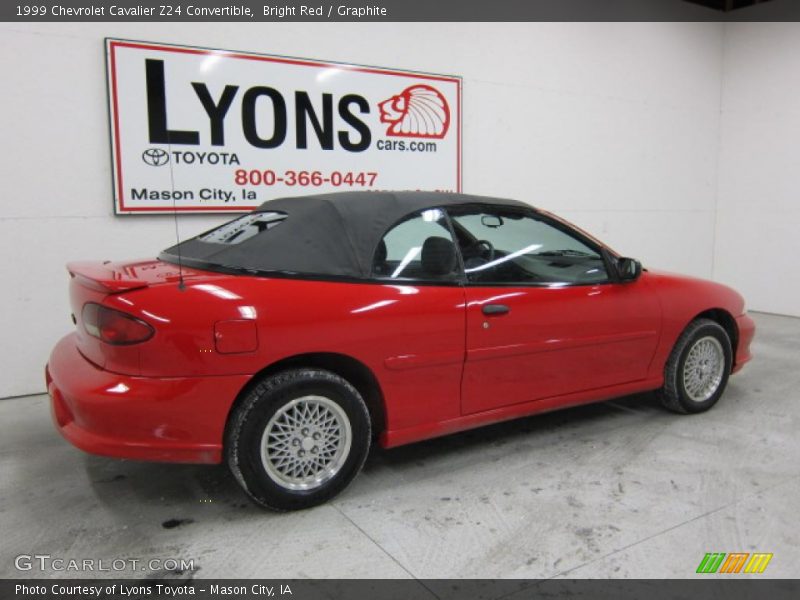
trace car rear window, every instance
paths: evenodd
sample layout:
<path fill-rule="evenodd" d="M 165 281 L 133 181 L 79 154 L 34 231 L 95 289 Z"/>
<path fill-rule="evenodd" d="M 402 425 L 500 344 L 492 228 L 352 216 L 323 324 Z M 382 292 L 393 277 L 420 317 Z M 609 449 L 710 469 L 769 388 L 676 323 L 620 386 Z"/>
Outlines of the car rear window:
<path fill-rule="evenodd" d="M 197 239 L 204 242 L 228 245 L 238 244 L 259 234 L 275 227 L 284 221 L 287 217 L 286 213 L 278 212 L 257 212 L 247 214 L 206 233 L 201 235 Z"/>

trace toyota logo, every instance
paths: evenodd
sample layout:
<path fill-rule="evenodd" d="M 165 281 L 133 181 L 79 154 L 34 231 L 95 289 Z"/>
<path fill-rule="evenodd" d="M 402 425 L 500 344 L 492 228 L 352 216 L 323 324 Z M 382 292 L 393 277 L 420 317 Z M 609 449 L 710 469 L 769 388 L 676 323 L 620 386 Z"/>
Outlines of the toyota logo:
<path fill-rule="evenodd" d="M 169 155 L 165 150 L 158 148 L 152 148 L 145 150 L 142 154 L 142 161 L 149 165 L 157 167 L 165 165 L 169 160 Z"/>

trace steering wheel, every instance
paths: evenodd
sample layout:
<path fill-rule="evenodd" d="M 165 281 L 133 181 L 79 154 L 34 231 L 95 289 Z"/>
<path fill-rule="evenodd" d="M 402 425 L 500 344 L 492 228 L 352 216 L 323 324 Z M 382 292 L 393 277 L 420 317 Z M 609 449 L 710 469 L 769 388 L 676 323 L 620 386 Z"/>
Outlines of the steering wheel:
<path fill-rule="evenodd" d="M 485 258 L 487 262 L 492 262 L 495 257 L 495 249 L 491 242 L 487 240 L 481 239 L 475 241 L 470 247 L 477 249 L 480 254 L 481 258 Z"/>

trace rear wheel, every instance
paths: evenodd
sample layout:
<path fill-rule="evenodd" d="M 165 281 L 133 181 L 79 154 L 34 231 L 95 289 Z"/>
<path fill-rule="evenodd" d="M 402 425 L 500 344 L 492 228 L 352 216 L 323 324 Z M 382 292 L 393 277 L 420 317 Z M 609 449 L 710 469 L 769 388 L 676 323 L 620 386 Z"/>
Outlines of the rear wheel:
<path fill-rule="evenodd" d="M 360 470 L 367 455 L 371 436 L 369 413 L 358 391 L 344 379 L 331 372 L 315 369 L 298 369 L 280 373 L 264 380 L 255 387 L 235 410 L 230 421 L 226 438 L 226 448 L 228 464 L 233 474 L 251 498 L 260 505 L 276 510 L 292 510 L 306 508 L 325 502 L 343 490 Z"/>
<path fill-rule="evenodd" d="M 697 413 L 710 409 L 720 398 L 726 387 L 732 364 L 732 356 L 731 341 L 725 329 L 716 322 L 708 319 L 697 319 L 690 324 L 678 339 L 665 368 L 665 382 L 660 394 L 662 402 L 668 409 L 682 413 Z"/>

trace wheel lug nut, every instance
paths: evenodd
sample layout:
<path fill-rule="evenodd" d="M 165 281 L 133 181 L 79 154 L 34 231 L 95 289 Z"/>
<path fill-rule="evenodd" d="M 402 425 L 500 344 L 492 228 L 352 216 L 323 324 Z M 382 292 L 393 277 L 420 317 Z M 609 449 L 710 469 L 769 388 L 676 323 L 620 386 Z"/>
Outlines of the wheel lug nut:
<path fill-rule="evenodd" d="M 315 445 L 311 450 L 312 453 L 315 454 L 318 452 L 318 449 Z"/>
<path fill-rule="evenodd" d="M 307 436 L 308 436 L 309 432 L 309 429 L 307 428 L 303 428 L 302 431 L 302 435 Z"/>
<path fill-rule="evenodd" d="M 320 440 L 321 438 L 321 434 L 318 432 L 317 432 L 313 434 L 313 439 L 316 440 Z"/>
<path fill-rule="evenodd" d="M 305 455 L 305 451 L 301 449 L 301 450 L 298 451 L 298 455 L 299 457 L 303 457 Z"/>
<path fill-rule="evenodd" d="M 292 440 L 292 445 L 295 446 L 299 446 L 300 444 L 300 440 L 296 438 Z"/>

